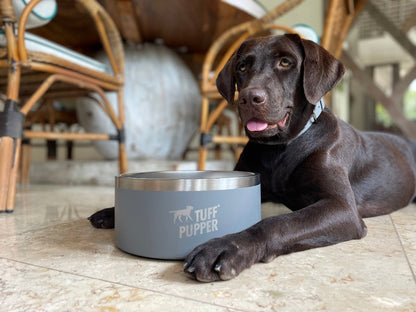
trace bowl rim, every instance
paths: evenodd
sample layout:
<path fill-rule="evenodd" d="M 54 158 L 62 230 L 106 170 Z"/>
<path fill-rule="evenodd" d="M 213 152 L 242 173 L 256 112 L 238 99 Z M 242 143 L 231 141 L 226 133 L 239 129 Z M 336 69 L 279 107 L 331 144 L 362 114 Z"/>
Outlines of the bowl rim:
<path fill-rule="evenodd" d="M 178 171 L 157 171 L 133 173 L 125 173 L 115 177 L 116 183 L 116 189 L 124 189 L 144 191 L 201 191 L 228 190 L 255 186 L 260 184 L 260 173 L 241 171 L 220 171 L 208 170 L 204 171 L 190 170 L 180 170 Z"/>

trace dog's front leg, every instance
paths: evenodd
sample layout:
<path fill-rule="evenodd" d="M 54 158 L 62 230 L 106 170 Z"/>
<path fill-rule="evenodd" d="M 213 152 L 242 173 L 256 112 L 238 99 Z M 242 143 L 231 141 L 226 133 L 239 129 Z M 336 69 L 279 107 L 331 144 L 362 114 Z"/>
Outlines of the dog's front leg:
<path fill-rule="evenodd" d="M 258 262 L 267 262 L 282 254 L 335 244 L 340 242 L 363 237 L 366 233 L 366 226 L 354 209 L 331 200 L 321 200 L 315 204 L 289 214 L 272 217 L 263 220 L 244 231 L 211 240 L 197 247 L 185 258 L 184 270 L 198 280 L 204 282 L 220 280 L 227 280 L 233 278 L 245 269 Z"/>
<path fill-rule="evenodd" d="M 106 208 L 99 211 L 90 216 L 88 219 L 94 227 L 99 228 L 110 229 L 114 228 L 115 216 L 115 209 L 116 208 L 112 207 L 110 208 Z"/>

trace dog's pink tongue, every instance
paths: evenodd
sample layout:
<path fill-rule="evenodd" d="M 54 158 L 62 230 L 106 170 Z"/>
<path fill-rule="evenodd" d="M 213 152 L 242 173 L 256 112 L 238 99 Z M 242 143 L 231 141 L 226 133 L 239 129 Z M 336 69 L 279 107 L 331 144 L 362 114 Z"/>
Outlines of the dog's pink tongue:
<path fill-rule="evenodd" d="M 248 130 L 253 132 L 256 131 L 262 131 L 266 129 L 268 125 L 267 123 L 256 119 L 252 119 L 250 120 L 249 120 L 246 126 Z"/>

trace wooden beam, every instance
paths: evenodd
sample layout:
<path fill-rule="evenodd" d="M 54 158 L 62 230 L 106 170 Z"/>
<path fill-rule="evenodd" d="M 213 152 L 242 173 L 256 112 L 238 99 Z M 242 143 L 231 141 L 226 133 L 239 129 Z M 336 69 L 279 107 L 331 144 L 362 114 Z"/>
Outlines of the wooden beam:
<path fill-rule="evenodd" d="M 124 38 L 137 44 L 142 42 L 142 38 L 140 32 L 140 28 L 138 23 L 136 19 L 135 10 L 133 3 L 129 0 L 117 0 L 117 7 L 120 18 L 121 29 L 120 30 Z"/>
<path fill-rule="evenodd" d="M 416 58 L 416 48 L 413 44 L 408 38 L 405 33 L 398 28 L 374 5 L 373 5 L 372 1 L 368 1 L 365 6 L 366 10 L 376 23 L 378 24 L 392 36 L 415 60 Z"/>
<path fill-rule="evenodd" d="M 363 7 L 367 0 L 330 0 L 328 4 L 328 9 L 326 14 L 324 30 L 321 42 L 322 46 L 338 59 L 342 51 L 342 45 L 348 33 L 352 22 Z"/>
<path fill-rule="evenodd" d="M 134 5 L 131 0 L 100 0 L 100 2 L 105 8 L 117 26 L 118 29 L 123 38 L 129 41 L 136 43 L 141 43 L 142 41 L 139 24 L 136 18 L 135 9 Z"/>
<path fill-rule="evenodd" d="M 397 101 L 397 99 L 403 98 L 404 93 L 407 91 L 408 87 L 413 80 L 416 79 L 416 65 L 411 68 L 411 69 L 406 75 L 395 84 L 391 97 Z"/>
<path fill-rule="evenodd" d="M 405 20 L 401 26 L 401 30 L 405 33 L 407 33 L 412 27 L 416 25 L 416 10 L 415 10 L 407 16 Z"/>
<path fill-rule="evenodd" d="M 369 77 L 367 73 L 358 66 L 347 52 L 343 51 L 341 55 L 341 61 L 353 72 L 354 78 L 358 80 L 365 89 L 374 99 L 382 104 L 386 109 L 394 121 L 396 125 L 400 128 L 404 135 L 411 139 L 416 139 L 416 124 L 411 121 L 404 116 L 398 104 L 395 100 L 391 97 L 386 96 L 384 92 L 374 83 L 371 77 Z"/>

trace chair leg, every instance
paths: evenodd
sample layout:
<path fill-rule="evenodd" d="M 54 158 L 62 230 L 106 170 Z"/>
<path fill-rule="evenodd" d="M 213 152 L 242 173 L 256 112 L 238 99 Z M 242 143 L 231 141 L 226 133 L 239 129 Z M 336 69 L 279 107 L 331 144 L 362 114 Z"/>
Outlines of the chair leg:
<path fill-rule="evenodd" d="M 221 144 L 215 144 L 214 151 L 215 153 L 215 157 L 213 157 L 217 160 L 220 160 L 222 155 L 222 148 Z M 217 135 L 222 136 L 223 134 L 223 126 L 222 124 L 218 124 L 218 131 Z"/>
<path fill-rule="evenodd" d="M 14 158 L 10 174 L 9 185 L 8 196 L 6 208 L 6 212 L 12 212 L 14 209 L 15 199 L 17 180 L 19 164 L 21 145 L 21 139 L 17 139 L 16 141 L 16 145 L 14 154 Z"/>
<path fill-rule="evenodd" d="M 0 212 L 11 212 L 14 208 L 14 198 L 16 189 L 17 175 L 19 165 L 20 145 L 21 140 L 24 116 L 22 113 L 17 110 L 17 103 L 9 98 L 5 103 L 4 111 L 0 112 L 0 130 L 1 134 L 0 143 Z"/>
<path fill-rule="evenodd" d="M 198 160 L 197 169 L 203 171 L 201 170 L 205 170 L 205 165 L 207 157 L 207 151 L 205 139 L 207 138 L 207 133 L 210 129 L 207 129 L 207 125 L 209 112 L 209 99 L 205 96 L 203 96 L 202 99 L 201 107 L 200 128 L 201 135 L 199 151 L 198 156 Z"/>
<path fill-rule="evenodd" d="M 240 157 L 242 152 L 243 152 L 244 146 L 240 145 L 237 145 L 237 146 L 234 151 L 234 152 L 235 163 L 237 163 Z"/>
<path fill-rule="evenodd" d="M 73 160 L 73 152 L 74 142 L 72 141 L 67 141 L 66 144 L 66 159 L 69 160 Z"/>
<path fill-rule="evenodd" d="M 127 167 L 127 157 L 125 148 L 125 144 L 124 142 L 120 142 L 119 145 L 119 173 L 121 174 L 127 172 L 128 168 Z"/>
<path fill-rule="evenodd" d="M 7 205 L 9 192 L 10 182 L 10 178 L 12 166 L 14 145 L 14 139 L 10 137 L 1 137 L 0 140 L 0 212 L 5 212 L 7 209 Z"/>
<path fill-rule="evenodd" d="M 21 149 L 20 166 L 20 170 L 19 183 L 24 184 L 28 184 L 30 180 L 30 170 L 31 154 L 31 150 L 30 141 L 28 140 L 22 140 Z"/>
<path fill-rule="evenodd" d="M 207 150 L 206 146 L 202 145 L 199 148 L 198 165 L 198 170 L 205 170 L 206 161 L 207 157 Z"/>
<path fill-rule="evenodd" d="M 57 140 L 47 140 L 47 160 L 57 160 Z"/>

